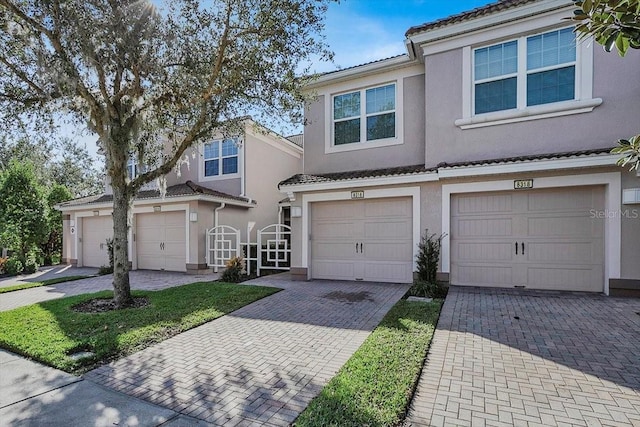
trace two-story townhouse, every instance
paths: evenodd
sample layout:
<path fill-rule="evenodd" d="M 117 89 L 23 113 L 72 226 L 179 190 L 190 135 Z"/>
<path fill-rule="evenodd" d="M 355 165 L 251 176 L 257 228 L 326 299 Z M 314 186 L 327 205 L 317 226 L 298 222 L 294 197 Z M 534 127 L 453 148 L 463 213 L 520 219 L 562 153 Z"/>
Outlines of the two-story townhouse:
<path fill-rule="evenodd" d="M 576 40 L 570 18 L 576 6 L 569 0 L 505 0 L 409 29 L 405 35 L 408 54 L 325 74 L 308 88 L 318 96 L 306 109 L 308 124 L 305 128 L 305 172 L 283 181 L 279 188 L 291 198 L 294 231 L 292 273 L 298 278 L 411 282 L 419 240 L 424 230 L 443 235 L 440 276 L 451 284 L 601 292 L 640 287 L 640 177 L 615 165 L 618 156 L 609 153 L 616 140 L 638 133 L 640 55 L 633 51 L 624 58 L 605 52 L 590 40 Z"/>
<path fill-rule="evenodd" d="M 196 272 L 207 270 L 210 253 L 206 245 L 207 231 L 219 225 L 231 226 L 240 231 L 242 243 L 254 239 L 257 230 L 268 225 L 281 223 L 284 217 L 281 204 L 282 194 L 276 189 L 279 181 L 302 170 L 303 147 L 247 119 L 244 123 L 244 132 L 234 137 L 213 138 L 187 150 L 184 156 L 190 161 L 181 164 L 179 170 L 167 175 L 166 192 L 163 198 L 155 183 L 148 184 L 138 194 L 133 204 L 129 241 L 129 254 L 132 269 L 141 269 Z M 63 213 L 63 262 L 80 266 L 100 267 L 108 264 L 107 239 L 113 235 L 112 208 L 112 195 L 108 183 L 104 194 L 68 201 L 57 206 Z M 129 172 L 132 177 L 139 172 L 135 159 L 130 159 Z M 251 232 L 247 224 L 253 225 Z"/>

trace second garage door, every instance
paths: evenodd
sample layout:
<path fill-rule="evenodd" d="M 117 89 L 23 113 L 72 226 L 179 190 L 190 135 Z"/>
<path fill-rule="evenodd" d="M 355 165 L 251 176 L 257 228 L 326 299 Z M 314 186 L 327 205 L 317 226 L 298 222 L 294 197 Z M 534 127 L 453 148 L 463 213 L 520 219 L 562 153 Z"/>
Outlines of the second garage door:
<path fill-rule="evenodd" d="M 177 271 L 186 271 L 186 255 L 185 214 L 183 210 L 175 212 L 137 214 L 136 221 L 137 269 Z"/>
<path fill-rule="evenodd" d="M 412 204 L 411 198 L 391 198 L 354 201 L 322 202 L 312 204 L 311 247 L 311 274 L 314 279 L 357 280 L 398 283 L 408 283 L 412 281 L 413 261 Z"/>
<path fill-rule="evenodd" d="M 531 190 L 493 193 L 461 194 L 451 198 L 451 283 L 457 285 L 468 285 L 504 287 L 523 286 L 527 288 L 602 292 L 604 280 L 604 222 L 593 215 L 594 211 L 604 209 L 604 187 L 578 187 L 569 189 Z"/>
<path fill-rule="evenodd" d="M 86 217 L 82 219 L 82 265 L 86 267 L 96 267 L 107 266 L 109 263 L 107 246 L 106 241 L 113 237 L 113 224 L 111 216 L 98 216 L 96 217 Z"/>

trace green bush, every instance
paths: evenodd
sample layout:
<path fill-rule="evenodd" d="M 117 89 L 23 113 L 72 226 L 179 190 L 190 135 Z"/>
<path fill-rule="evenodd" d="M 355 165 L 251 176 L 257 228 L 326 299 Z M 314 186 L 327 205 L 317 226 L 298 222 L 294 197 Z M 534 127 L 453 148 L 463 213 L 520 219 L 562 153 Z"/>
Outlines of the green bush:
<path fill-rule="evenodd" d="M 104 265 L 100 267 L 98 271 L 98 275 L 103 275 L 112 274 L 114 271 L 114 256 L 113 243 L 113 239 L 107 237 L 106 242 L 108 253 L 109 265 Z"/>
<path fill-rule="evenodd" d="M 448 287 L 438 282 L 429 282 L 421 280 L 416 280 L 408 292 L 408 295 L 420 297 L 433 298 L 445 298 L 448 291 Z"/>
<path fill-rule="evenodd" d="M 23 263 L 16 257 L 11 257 L 6 261 L 5 266 L 5 272 L 10 275 L 16 275 L 21 273 L 24 269 Z"/>
<path fill-rule="evenodd" d="M 242 257 L 234 257 L 226 262 L 226 268 L 221 277 L 221 281 L 231 283 L 236 283 L 240 282 L 245 271 L 244 260 Z"/>
<path fill-rule="evenodd" d="M 417 256 L 417 266 L 418 280 L 425 281 L 431 283 L 435 283 L 440 255 L 442 239 L 445 237 L 445 233 L 437 237 L 435 233 L 430 235 L 427 228 L 419 244 L 419 252 Z"/>
<path fill-rule="evenodd" d="M 36 255 L 33 253 L 29 253 L 24 263 L 24 273 L 28 274 L 32 274 L 36 272 L 39 266 L 38 262 L 36 259 Z"/>

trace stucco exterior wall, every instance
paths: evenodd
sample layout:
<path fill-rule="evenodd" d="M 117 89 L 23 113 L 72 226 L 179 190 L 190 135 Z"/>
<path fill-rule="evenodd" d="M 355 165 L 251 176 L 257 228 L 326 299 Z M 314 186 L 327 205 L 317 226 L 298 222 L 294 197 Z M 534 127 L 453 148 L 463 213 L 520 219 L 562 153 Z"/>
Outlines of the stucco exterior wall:
<path fill-rule="evenodd" d="M 640 241 L 640 204 L 623 204 L 620 211 L 621 221 L 622 242 L 621 253 L 621 278 L 626 279 L 640 279 Z M 622 189 L 640 188 L 640 179 L 635 172 L 622 171 Z M 609 215 L 615 215 L 619 213 L 613 213 Z"/>
<path fill-rule="evenodd" d="M 419 74 L 406 77 L 398 77 L 391 73 L 379 77 L 380 83 L 400 78 L 403 82 L 402 98 L 403 112 L 403 133 L 402 144 L 382 147 L 362 149 L 335 153 L 325 153 L 326 138 L 331 126 L 331 117 L 325 117 L 326 103 L 331 103 L 331 94 L 319 95 L 316 100 L 305 108 L 305 117 L 308 123 L 305 127 L 305 150 L 304 171 L 311 174 L 315 173 L 338 172 L 354 170 L 384 168 L 408 165 L 415 165 L 424 163 L 424 74 Z M 359 89 L 363 83 L 353 80 L 353 89 Z M 357 145 L 367 145 L 363 143 Z"/>
<path fill-rule="evenodd" d="M 458 49 L 427 56 L 424 61 L 427 70 L 425 90 L 426 94 L 426 167 L 434 166 L 442 162 L 456 162 L 601 148 L 613 145 L 615 140 L 637 134 L 638 102 L 640 91 L 637 72 L 640 67 L 640 52 L 630 52 L 624 59 L 613 53 L 606 53 L 598 46 L 592 46 L 594 57 L 593 98 L 602 98 L 603 102 L 593 112 L 462 130 L 453 123 L 462 117 L 462 91 L 463 49 Z"/>

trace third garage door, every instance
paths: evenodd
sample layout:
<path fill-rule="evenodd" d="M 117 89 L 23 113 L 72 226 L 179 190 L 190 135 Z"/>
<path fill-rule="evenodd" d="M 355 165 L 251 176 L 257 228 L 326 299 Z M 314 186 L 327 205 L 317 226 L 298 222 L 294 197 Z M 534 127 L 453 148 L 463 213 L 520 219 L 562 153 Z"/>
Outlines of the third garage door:
<path fill-rule="evenodd" d="M 138 214 L 136 218 L 136 223 L 137 237 L 136 235 L 138 269 L 178 271 L 186 271 L 186 257 L 185 212 L 180 210 L 175 212 Z"/>
<path fill-rule="evenodd" d="M 413 260 L 412 205 L 411 197 L 352 201 L 326 202 L 313 203 L 312 208 L 311 243 L 311 276 L 317 279 L 354 280 L 400 283 L 408 283 L 412 281 Z"/>
<path fill-rule="evenodd" d="M 463 194 L 453 196 L 451 202 L 451 283 L 457 285 L 468 285 L 506 287 L 523 286 L 527 288 L 603 292 L 604 222 L 593 215 L 594 210 L 601 210 L 604 206 L 604 187 L 578 187 L 569 189 L 525 190 L 506 192 Z"/>

